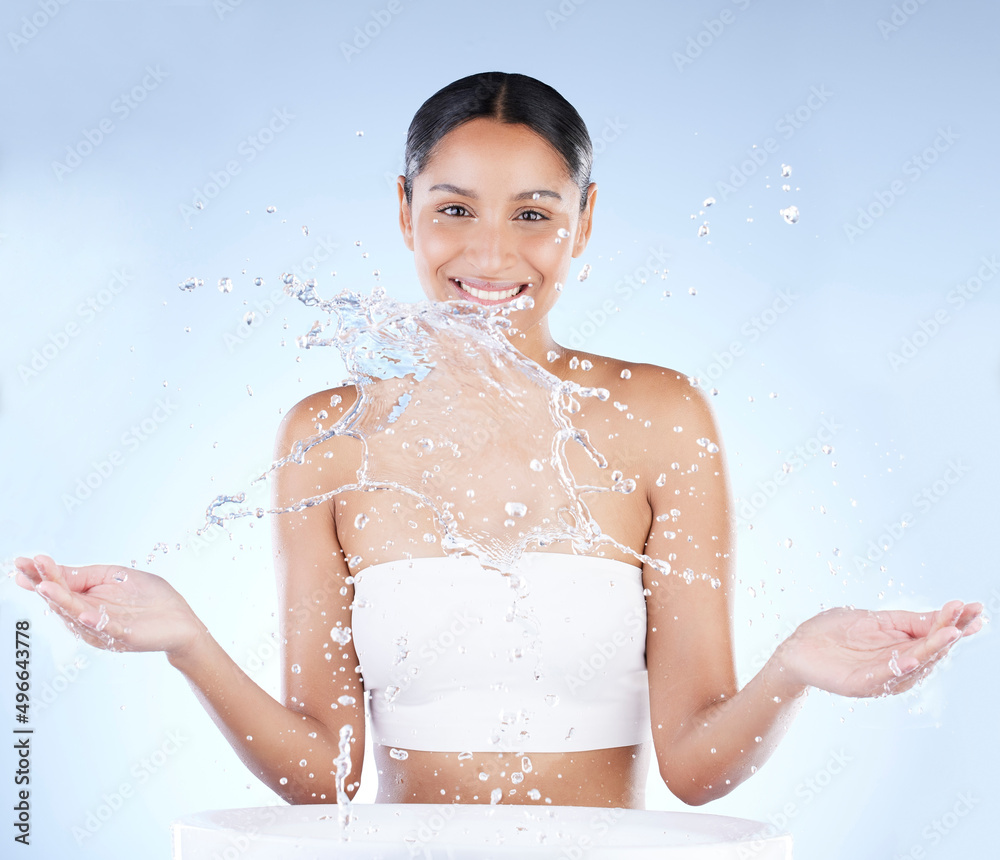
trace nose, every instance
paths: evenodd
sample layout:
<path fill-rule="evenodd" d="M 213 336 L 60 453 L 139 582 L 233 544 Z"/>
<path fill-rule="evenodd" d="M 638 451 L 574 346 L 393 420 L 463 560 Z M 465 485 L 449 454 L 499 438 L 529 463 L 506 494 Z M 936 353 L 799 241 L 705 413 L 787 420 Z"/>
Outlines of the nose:
<path fill-rule="evenodd" d="M 465 253 L 466 259 L 479 275 L 500 275 L 509 269 L 517 260 L 516 246 L 514 238 L 508 235 L 503 226 L 490 223 L 480 219 L 468 233 Z"/>

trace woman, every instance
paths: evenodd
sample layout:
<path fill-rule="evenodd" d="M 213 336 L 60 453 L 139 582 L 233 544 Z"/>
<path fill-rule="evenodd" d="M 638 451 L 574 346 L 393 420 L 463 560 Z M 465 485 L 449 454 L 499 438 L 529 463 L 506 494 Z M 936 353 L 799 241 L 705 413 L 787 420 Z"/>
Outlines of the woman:
<path fill-rule="evenodd" d="M 591 144 L 582 118 L 556 91 L 526 76 L 490 73 L 457 80 L 427 101 L 413 119 L 407 141 L 406 174 L 398 179 L 400 227 L 428 299 L 502 307 L 519 297 L 531 298 L 509 313 L 511 342 L 522 354 L 560 378 L 610 390 L 609 399 L 583 398 L 573 423 L 597 440 L 611 470 L 634 479 L 634 492 L 595 495 L 588 508 L 608 540 L 581 558 L 562 541 L 524 555 L 537 631 L 549 671 L 546 680 L 501 639 L 509 633 L 496 609 L 503 600 L 474 558 L 443 558 L 431 510 L 411 496 L 390 491 L 335 493 L 326 503 L 273 517 L 283 650 L 284 704 L 275 701 L 236 667 L 171 585 L 153 574 L 98 565 L 71 570 L 44 556 L 17 559 L 19 585 L 37 590 L 91 644 L 123 650 L 162 650 L 182 673 L 247 766 L 290 804 L 332 801 L 341 727 L 351 725 L 354 751 L 347 789 L 352 797 L 360 781 L 366 690 L 371 696 L 379 802 L 507 802 L 642 808 L 650 755 L 670 790 L 688 804 L 701 804 L 726 794 L 763 764 L 780 740 L 809 686 L 852 697 L 904 691 L 920 680 L 960 637 L 980 630 L 982 605 L 952 601 L 934 613 L 832 609 L 804 622 L 741 691 L 735 681 L 731 629 L 734 552 L 727 468 L 712 413 L 704 395 L 677 371 L 563 349 L 549 333 L 548 315 L 592 231 L 597 188 L 590 180 Z M 339 434 L 310 449 L 304 462 L 278 469 L 271 488 L 274 509 L 351 485 L 363 460 L 360 440 Z M 277 434 L 276 457 L 283 458 L 320 423 L 347 414 L 358 394 L 348 386 L 308 396 L 288 412 Z M 509 496 L 508 474 L 479 475 L 478 499 Z M 669 575 L 620 548 L 636 548 L 688 576 Z M 569 464 L 581 474 L 588 467 L 585 453 L 568 449 Z M 593 649 L 616 668 L 602 672 Z M 594 678 L 573 670 L 582 663 L 593 668 Z"/>

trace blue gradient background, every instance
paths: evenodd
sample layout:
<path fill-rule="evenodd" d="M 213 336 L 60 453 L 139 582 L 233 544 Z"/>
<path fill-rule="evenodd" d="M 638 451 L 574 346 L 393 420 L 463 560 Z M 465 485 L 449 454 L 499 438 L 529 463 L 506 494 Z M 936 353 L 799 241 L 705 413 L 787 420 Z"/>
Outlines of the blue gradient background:
<path fill-rule="evenodd" d="M 68 2 L 29 39 L 21 16 L 46 18 L 38 2 L 11 0 L 0 14 L 3 128 L 0 132 L 0 268 L 7 309 L 0 385 L 3 497 L 0 507 L 0 557 L 46 552 L 61 561 L 134 563 L 169 578 L 235 659 L 271 692 L 278 692 L 275 596 L 266 521 L 237 523 L 231 535 L 197 547 L 191 539 L 214 495 L 239 490 L 268 463 L 282 410 L 345 375 L 337 356 L 294 346 L 316 317 L 289 298 L 266 311 L 281 272 L 306 265 L 323 240 L 337 246 L 313 273 L 324 293 L 383 285 L 399 300 L 423 298 L 398 232 L 394 186 L 408 121 L 425 98 L 458 76 L 495 69 L 531 74 L 553 85 L 577 107 L 595 137 L 610 129 L 593 168 L 599 196 L 585 282 L 571 281 L 551 319 L 557 340 L 710 378 L 737 497 L 749 500 L 830 417 L 838 424 L 832 454 L 811 456 L 741 528 L 735 620 L 741 678 L 745 681 L 793 625 L 829 605 L 930 609 L 953 597 L 1000 604 L 994 540 L 999 306 L 996 275 L 960 309 L 947 296 L 1000 250 L 997 212 L 997 8 L 975 3 L 917 2 L 897 31 L 882 33 L 892 3 L 615 2 L 479 4 L 401 0 L 388 25 L 349 59 L 341 46 L 388 4 Z M 921 690 L 890 700 L 853 702 L 814 692 L 770 763 L 751 780 L 703 811 L 787 822 L 802 858 L 982 855 L 994 841 L 988 808 L 997 808 L 996 641 L 990 629 L 960 647 Z M 32 857 L 169 857 L 168 823 L 200 809 L 269 804 L 277 798 L 247 771 L 162 654 L 104 654 L 77 643 L 42 602 L 1 580 L 4 666 L 12 667 L 13 620 L 32 618 L 34 692 L 54 701 L 34 708 Z M 911 360 L 894 369 L 887 356 L 942 308 L 948 319 Z M 853 242 L 844 229 L 897 178 L 906 191 Z M 115 126 L 75 169 L 59 177 L 53 165 L 106 118 Z M 134 795 L 79 845 L 72 832 L 124 783 Z M 718 188 L 768 136 L 781 144 L 734 194 Z M 277 109 L 294 117 L 251 162 L 240 151 Z M 662 246 L 670 273 L 627 292 L 621 282 Z M 79 482 L 117 450 L 124 459 L 80 505 L 67 505 Z M 232 159 L 241 169 L 204 210 L 181 210 Z M 831 94 L 787 140 L 777 130 L 784 116 L 805 104 L 813 86 Z M 938 138 L 946 128 L 958 136 L 914 182 L 903 166 Z M 878 562 L 859 564 L 870 543 L 910 512 L 913 522 Z M 167 398 L 171 412 L 141 444 L 126 447 L 121 438 Z M 115 100 L 142 84 L 148 66 L 166 75 L 125 117 Z M 963 473 L 927 510 L 916 507 L 916 494 L 944 478 L 951 462 Z M 747 333 L 782 290 L 796 298 L 757 338 Z M 74 321 L 78 332 L 35 373 L 23 370 Z M 943 837 L 927 833 L 964 796 L 974 804 Z M 648 807 L 682 809 L 653 772 Z M 145 766 L 172 731 L 184 740 L 159 768 Z M 99 297 L 118 269 L 130 280 L 105 306 Z M 734 341 L 745 349 L 723 373 L 712 365 Z M 680 68 L 674 56 L 701 35 L 701 54 Z M 359 799 L 374 799 L 375 771 L 369 762 Z M 13 669 L 2 669 L 0 689 L 12 709 Z M 712 38 L 705 27 L 725 10 L 733 18 Z M 237 334 L 248 309 L 259 317 L 246 339 Z M 91 297 L 103 308 L 89 321 L 77 309 Z M 189 275 L 206 280 L 193 294 L 176 288 Z M 800 222 L 788 226 L 778 212 L 794 202 Z M 827 764 L 835 753 L 850 760 L 830 778 Z M 780 164 L 792 165 L 789 192 L 781 191 Z M 215 289 L 222 276 L 234 278 L 232 294 Z"/>

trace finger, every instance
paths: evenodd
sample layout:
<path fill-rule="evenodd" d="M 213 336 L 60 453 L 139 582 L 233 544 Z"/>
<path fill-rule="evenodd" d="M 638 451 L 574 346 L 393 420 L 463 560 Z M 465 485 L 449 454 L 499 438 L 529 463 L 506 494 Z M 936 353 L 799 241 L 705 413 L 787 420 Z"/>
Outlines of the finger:
<path fill-rule="evenodd" d="M 955 642 L 962 637 L 962 633 L 954 627 L 944 627 L 922 639 L 916 641 L 897 657 L 897 665 L 902 674 L 907 674 L 914 671 L 934 658 L 940 659 Z"/>
<path fill-rule="evenodd" d="M 35 563 L 32 559 L 25 557 L 17 557 L 14 561 L 14 565 L 18 573 L 15 580 L 20 586 L 22 577 L 32 583 L 37 584 L 41 579 Z"/>
<path fill-rule="evenodd" d="M 963 605 L 961 601 L 956 600 L 945 604 L 941 610 L 926 612 L 916 612 L 905 610 L 888 610 L 875 613 L 876 617 L 881 621 L 887 621 L 891 626 L 915 639 L 920 639 L 932 634 L 943 627 L 950 626 L 952 622 L 958 618 L 962 610 Z"/>
<path fill-rule="evenodd" d="M 95 609 L 88 603 L 77 596 L 74 592 L 54 580 L 45 580 L 36 587 L 36 591 L 52 606 L 57 607 L 63 615 L 88 627 L 97 630 L 103 614 Z"/>
<path fill-rule="evenodd" d="M 975 603 L 966 604 L 955 626 L 959 629 L 963 631 L 963 635 L 970 635 L 982 629 L 984 607 L 982 603 L 977 602 Z"/>
<path fill-rule="evenodd" d="M 34 590 L 37 583 L 35 579 L 33 579 L 27 574 L 21 571 L 18 571 L 14 578 L 15 584 L 27 590 Z"/>

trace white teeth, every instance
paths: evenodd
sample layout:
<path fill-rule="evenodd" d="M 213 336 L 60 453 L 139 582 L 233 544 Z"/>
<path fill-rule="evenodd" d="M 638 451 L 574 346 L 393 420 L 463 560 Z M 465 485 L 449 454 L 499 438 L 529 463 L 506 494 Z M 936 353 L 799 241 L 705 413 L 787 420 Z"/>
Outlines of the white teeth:
<path fill-rule="evenodd" d="M 477 289 L 467 285 L 457 279 L 454 280 L 462 290 L 478 298 L 485 300 L 500 300 L 512 297 L 522 290 L 520 286 L 504 291 L 489 291 Z"/>

